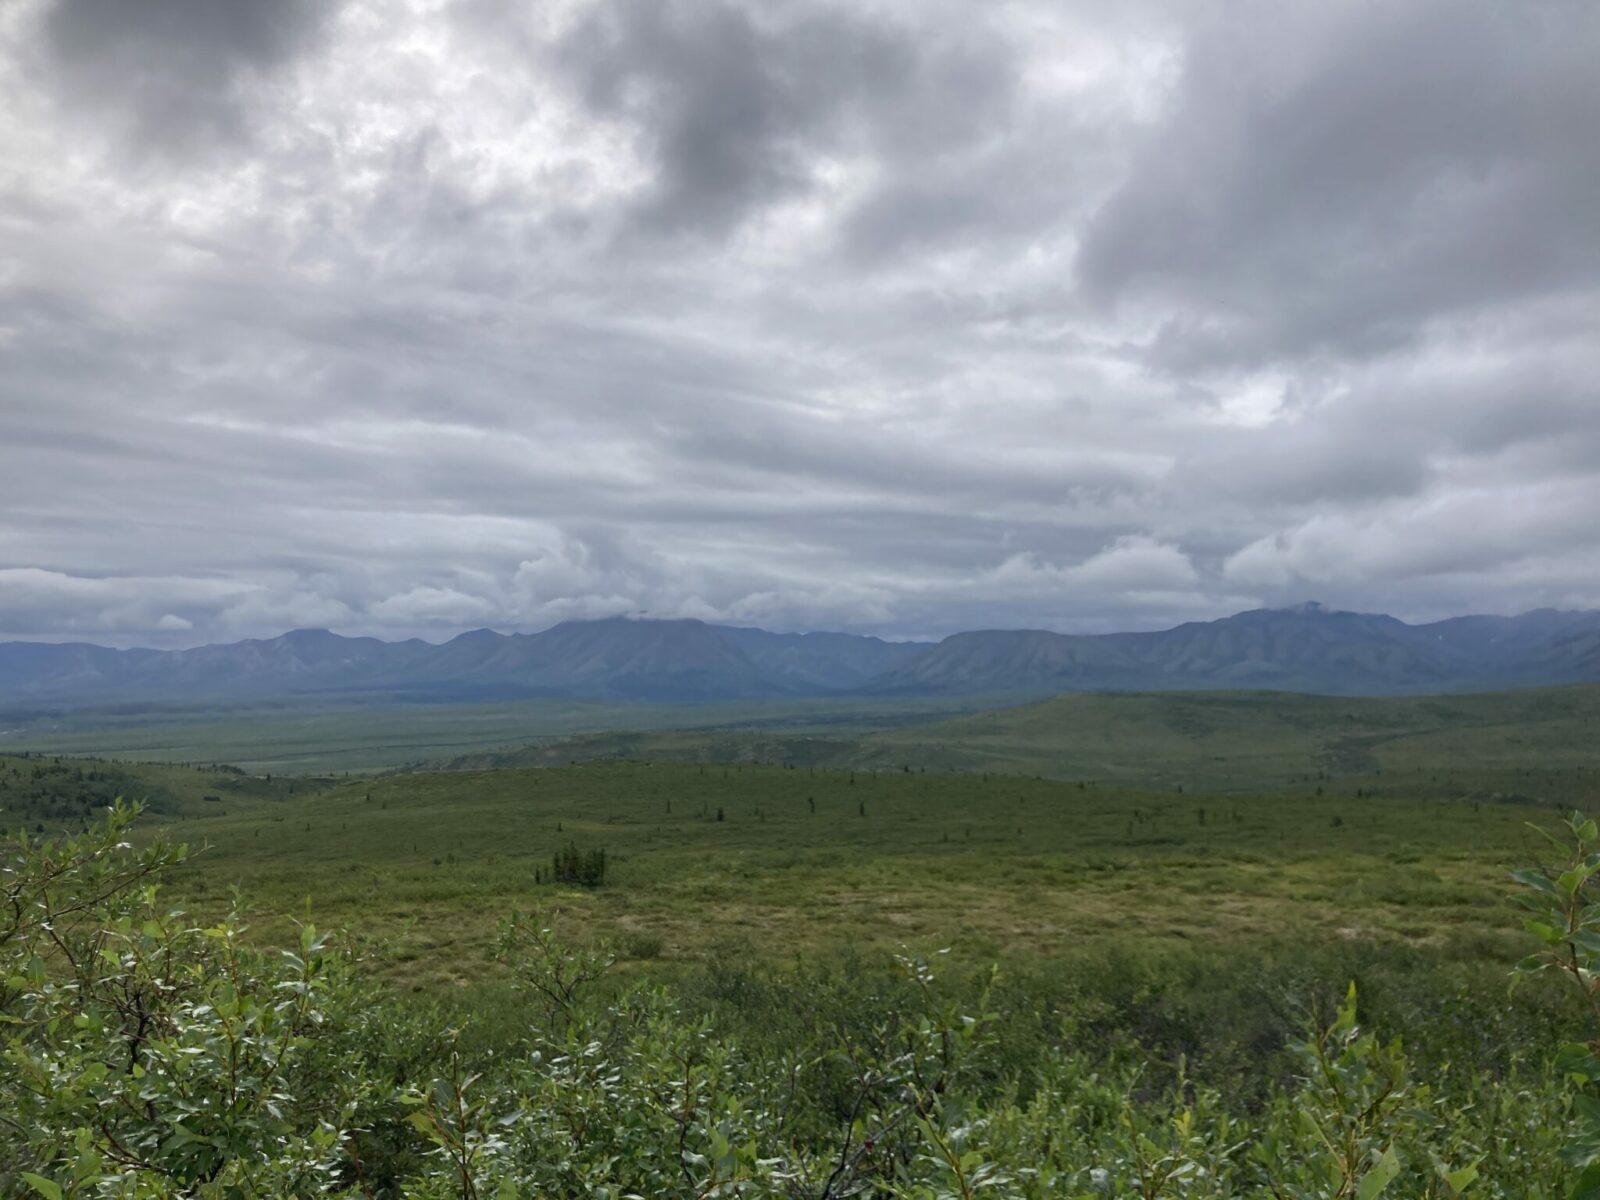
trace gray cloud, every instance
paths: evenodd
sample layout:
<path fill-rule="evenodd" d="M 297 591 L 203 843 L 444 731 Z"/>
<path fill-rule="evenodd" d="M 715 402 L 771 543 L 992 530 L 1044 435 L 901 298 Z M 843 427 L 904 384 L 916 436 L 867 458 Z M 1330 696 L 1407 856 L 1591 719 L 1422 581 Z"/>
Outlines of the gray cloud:
<path fill-rule="evenodd" d="M 50 79 L 69 106 L 80 106 L 98 122 L 124 126 L 121 132 L 139 152 L 186 153 L 241 139 L 248 131 L 250 88 L 306 50 L 338 6 L 325 0 L 251 0 L 247 4 L 206 0 L 143 0 L 135 5 L 112 0 L 54 0 L 45 9 L 38 37 Z"/>
<path fill-rule="evenodd" d="M 1157 314 L 1156 357 L 1178 370 L 1215 363 L 1255 363 L 1320 351 L 1369 355 L 1410 345 L 1435 323 L 1534 296 L 1591 290 L 1600 259 L 1600 243 L 1591 214 L 1600 204 L 1600 149 L 1591 133 L 1600 113 L 1600 82 L 1582 66 L 1600 44 L 1600 13 L 1580 0 L 1545 0 L 1522 7 L 1430 2 L 1397 6 L 1362 2 L 1207 8 L 1192 32 L 1171 117 L 1156 126 L 1136 165 L 1087 227 L 1077 269 L 1087 289 L 1104 298 L 1151 299 Z"/>
<path fill-rule="evenodd" d="M 1594 16 L 1587 5 L 1540 0 L 1513 17 L 1499 4 L 1225 6 L 783 2 L 386 5 L 17 2 L 0 19 L 0 635 L 175 644 L 321 624 L 347 631 L 440 637 L 477 624 L 516 629 L 623 611 L 924 636 L 984 625 L 1096 629 L 1157 625 L 1305 598 L 1414 616 L 1600 602 L 1600 270 Z"/>
<path fill-rule="evenodd" d="M 549 59 L 572 82 L 588 112 L 625 126 L 650 174 L 629 208 L 646 232 L 726 235 L 766 208 L 826 188 L 828 171 L 863 155 L 918 160 L 994 135 L 1004 122 L 1013 87 L 1008 48 L 988 30 L 968 28 L 964 38 L 929 37 L 927 29 L 841 4 L 745 6 L 733 2 L 636 4 L 615 0 L 591 8 L 550 48 Z"/>

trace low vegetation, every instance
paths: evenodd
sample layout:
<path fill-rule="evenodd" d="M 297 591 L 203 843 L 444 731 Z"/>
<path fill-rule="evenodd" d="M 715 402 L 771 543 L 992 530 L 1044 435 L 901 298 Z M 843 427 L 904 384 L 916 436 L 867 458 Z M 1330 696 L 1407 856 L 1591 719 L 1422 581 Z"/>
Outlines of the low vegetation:
<path fill-rule="evenodd" d="M 458 756 L 451 765 L 468 769 L 498 766 L 548 766 L 602 757 L 657 761 L 750 762 L 831 769 L 896 770 L 907 764 L 930 770 L 1036 776 L 1133 788 L 1217 792 L 1281 792 L 1358 797 L 1371 794 L 1450 799 L 1579 803 L 1600 785 L 1600 745 L 1591 734 L 1600 718 L 1600 687 L 1575 686 L 1501 693 L 1372 699 L 1255 692 L 1063 695 L 1042 702 L 929 721 L 909 721 L 873 731 L 762 729 L 616 731 L 547 740 L 513 751 Z"/>
<path fill-rule="evenodd" d="M 657 954 L 629 959 L 628 971 L 663 975 L 714 956 L 740 955 L 774 963 L 841 952 L 951 951 L 962 962 L 1059 960 L 1115 944 L 1221 947 L 1315 939 L 1358 948 L 1393 944 L 1465 960 L 1499 962 L 1514 953 L 1504 868 L 1531 853 L 1527 806 L 1377 796 L 1319 797 L 1313 792 L 1228 796 L 1138 791 L 1083 783 L 899 769 L 878 772 L 611 761 L 553 768 L 418 773 L 350 781 L 260 804 L 148 823 L 201 849 L 171 878 L 170 893 L 197 912 L 219 915 L 236 886 L 259 912 L 258 933 L 286 938 L 290 913 L 360 930 L 378 942 L 371 967 L 393 983 L 425 990 L 483 979 L 500 917 L 514 908 L 552 908 L 563 936 L 658 946 Z M 582 857 L 605 851 L 605 887 L 557 879 L 552 858 L 570 851 Z"/>
<path fill-rule="evenodd" d="M 1558 698 L 1553 709 L 1441 732 L 1407 717 L 1378 738 L 1371 713 L 1347 731 L 1369 757 L 1300 762 L 1350 716 L 1330 708 L 1302 744 L 1285 735 L 1255 759 L 1233 759 L 1237 790 L 1219 790 L 1203 775 L 1133 788 L 1111 773 L 1060 779 L 918 759 L 913 728 L 874 737 L 899 753 L 866 766 L 625 758 L 336 778 L 29 755 L 0 757 L 0 796 L 10 828 L 0 901 L 0 1195 L 63 1197 L 940 1197 L 1399 1198 L 1592 1196 L 1600 1185 L 1600 1009 L 1592 969 L 1600 949 L 1600 837 L 1582 817 L 1562 824 L 1550 802 L 1577 796 L 1590 780 L 1587 741 L 1552 752 L 1573 712 Z M 1133 706 L 1128 744 L 1161 767 L 1279 719 L 1225 697 L 1196 712 Z M 954 723 L 972 736 L 1090 739 L 1047 705 Z M 118 792 L 150 799 L 141 817 L 106 802 Z M 1450 749 L 1448 766 L 1407 749 L 1431 740 Z M 1189 721 L 1187 750 L 1160 722 Z"/>
<path fill-rule="evenodd" d="M 127 706 L 0 713 L 0 751 L 107 756 L 126 761 L 170 763 L 226 761 L 256 774 L 328 774 L 349 771 L 368 772 L 517 747 L 534 739 L 551 740 L 607 731 L 739 728 L 850 735 L 972 711 L 1008 701 L 1005 697 L 964 696 L 946 697 L 825 698 L 693 703 L 626 703 L 571 699 L 537 699 L 486 703 L 412 704 L 395 701 L 375 706 L 370 699 L 332 694 L 269 701 Z"/>
<path fill-rule="evenodd" d="M 1359 986 L 1326 992 L 1325 963 L 1304 962 L 1281 981 L 1308 1001 L 1305 1027 L 1287 1048 L 1257 1045 L 1231 1057 L 1209 1029 L 1194 1041 L 1195 1059 L 1169 1053 L 1196 985 L 1171 968 L 1148 981 L 1166 995 L 1107 1008 L 1120 979 L 1115 969 L 1039 1003 L 1039 977 L 1010 982 L 992 972 L 952 980 L 923 957 L 763 974 L 714 959 L 675 988 L 607 979 L 613 956 L 602 946 L 569 946 L 535 917 L 507 917 L 496 941 L 508 984 L 495 1009 L 466 1013 L 445 1001 L 412 1002 L 375 989 L 351 951 L 304 923 L 286 951 L 252 949 L 237 912 L 206 924 L 162 903 L 156 886 L 185 856 L 167 842 L 129 846 L 134 811 L 121 807 L 79 835 L 13 841 L 0 883 L 0 1015 L 7 1025 L 0 1067 L 0 1188 L 45 1197 L 488 1196 L 1313 1197 L 1589 1196 L 1600 1150 L 1595 1123 L 1594 976 L 1600 929 L 1590 890 L 1599 861 L 1594 823 L 1573 816 L 1553 867 L 1518 874 L 1536 915 L 1525 973 L 1565 972 L 1576 984 L 1571 1008 L 1555 988 L 1517 995 L 1497 987 L 1453 991 L 1441 966 L 1389 979 L 1388 1016 L 1365 1028 Z M 1412 1051 L 1383 1023 L 1418 1032 Z M 1320 1021 L 1314 1004 L 1338 998 Z"/>
<path fill-rule="evenodd" d="M 173 767 L 157 764 L 120 762 L 97 756 L 67 757 L 27 753 L 0 756 L 0 812 L 6 825 L 31 824 L 37 833 L 84 825 L 95 819 L 118 797 L 138 796 L 150 817 L 172 819 L 223 815 L 262 802 L 309 794 L 328 785 L 328 780 L 252 775 L 235 766 L 223 764 Z"/>
<path fill-rule="evenodd" d="M 611 704 L 568 700 L 364 708 L 328 698 L 230 708 L 74 712 L 0 717 L 0 751 L 109 756 L 146 762 L 231 762 L 256 775 L 364 772 L 455 761 L 462 767 L 548 766 L 600 757 L 711 762 L 759 762 L 832 769 L 893 769 L 902 766 L 1094 780 L 1128 787 L 1233 792 L 1315 789 L 1349 795 L 1376 787 L 1388 793 L 1473 798 L 1514 796 L 1580 803 L 1600 784 L 1600 746 L 1591 734 L 1600 718 L 1600 685 L 1576 685 L 1495 693 L 1362 699 L 1257 692 L 1078 694 L 1023 705 L 1019 696 L 894 697 L 693 704 Z"/>

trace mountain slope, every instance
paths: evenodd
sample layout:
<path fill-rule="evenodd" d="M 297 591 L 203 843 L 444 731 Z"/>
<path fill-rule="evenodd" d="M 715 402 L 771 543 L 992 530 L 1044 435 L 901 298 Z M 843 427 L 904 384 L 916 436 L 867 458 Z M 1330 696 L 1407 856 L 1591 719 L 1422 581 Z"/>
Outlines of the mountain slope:
<path fill-rule="evenodd" d="M 1386 691 L 1445 686 L 1471 672 L 1472 660 L 1429 641 L 1418 629 L 1389 616 L 1331 611 L 1313 603 L 1286 609 L 1252 610 L 1216 621 L 1187 623 L 1160 633 L 1111 635 L 1110 640 L 1160 677 L 1200 682 L 1210 686 L 1332 691 Z"/>
<path fill-rule="evenodd" d="M 1513 618 L 1484 617 L 1414 627 L 1389 616 L 1335 611 L 1309 603 L 1291 608 L 1252 610 L 1210 622 L 1192 622 L 1158 632 L 1079 636 L 1036 631 L 990 631 L 955 635 L 909 658 L 867 685 L 871 691 L 889 693 L 994 692 L 1010 688 L 1055 691 L 1241 688 L 1370 695 L 1600 679 L 1600 614 L 1536 612 Z"/>
<path fill-rule="evenodd" d="M 532 635 L 475 630 L 438 646 L 418 640 L 396 643 L 305 629 L 277 637 L 175 651 L 117 650 L 85 644 L 0 643 L 0 701 L 200 697 L 252 697 L 342 691 L 449 700 L 551 696 L 604 699 L 684 701 L 825 693 L 855 687 L 909 651 L 878 639 L 841 634 L 778 635 L 755 630 L 721 628 L 696 620 L 654 621 L 614 619 L 565 623 Z"/>
<path fill-rule="evenodd" d="M 1600 612 L 1539 609 L 1513 617 L 1469 615 L 1416 627 L 1439 644 L 1492 668 L 1509 683 L 1521 678 L 1544 682 L 1580 681 L 1600 677 Z"/>
<path fill-rule="evenodd" d="M 980 631 L 958 634 L 910 657 L 868 684 L 872 692 L 893 693 L 981 692 L 1010 690 L 1057 691 L 1110 687 L 1137 686 L 1143 679 L 1141 666 L 1104 638 L 1067 635 L 1035 630 L 1014 631 Z"/>
<path fill-rule="evenodd" d="M 439 646 L 418 640 L 392 643 L 313 630 L 177 651 L 119 650 L 87 644 L 0 643 L 0 705 L 129 703 L 173 699 L 261 698 L 331 692 L 403 699 L 461 700 L 537 696 L 611 700 L 692 701 L 829 694 L 930 695 L 1237 688 L 1380 695 L 1600 680 L 1600 613 L 1539 610 L 1516 617 L 1464 617 L 1415 626 L 1384 615 L 1331 611 L 1309 603 L 1288 609 L 1262 609 L 1160 631 L 1089 636 L 1034 630 L 992 630 L 956 634 L 934 645 L 833 633 L 783 634 L 683 620 L 608 619 L 565 623 L 535 634 L 465 633 Z"/>
<path fill-rule="evenodd" d="M 356 687 L 374 683 L 412 666 L 430 647 L 418 638 L 395 644 L 368 637 L 345 638 L 325 630 L 296 630 L 271 640 L 249 640 L 225 646 L 204 646 L 177 652 L 170 660 L 146 659 L 134 672 L 132 682 L 189 692 L 224 691 L 277 692 Z"/>
<path fill-rule="evenodd" d="M 419 640 L 391 643 L 372 638 L 345 638 L 323 630 L 298 630 L 270 639 L 252 639 L 224 645 L 209 645 L 176 651 L 141 649 L 118 650 L 83 644 L 0 643 L 0 686 L 7 694 L 53 696 L 92 692 L 108 695 L 223 695 L 262 696 L 308 690 L 359 687 L 404 671 L 431 647 Z"/>
<path fill-rule="evenodd" d="M 607 620 L 566 623 L 526 639 L 526 664 L 509 678 L 533 689 L 555 693 L 610 698 L 675 700 L 772 695 L 792 690 L 767 677 L 739 648 L 699 620 L 643 621 L 615 618 Z"/>
<path fill-rule="evenodd" d="M 804 689 L 846 690 L 862 686 L 930 645 L 918 642 L 888 642 L 878 638 L 823 632 L 799 634 L 780 634 L 750 627 L 716 627 L 718 633 L 744 652 L 769 678 Z"/>

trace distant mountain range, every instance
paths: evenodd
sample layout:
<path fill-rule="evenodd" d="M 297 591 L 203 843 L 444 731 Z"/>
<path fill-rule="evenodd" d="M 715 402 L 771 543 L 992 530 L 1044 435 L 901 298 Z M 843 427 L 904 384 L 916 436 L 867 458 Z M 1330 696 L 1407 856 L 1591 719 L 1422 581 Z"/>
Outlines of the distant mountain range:
<path fill-rule="evenodd" d="M 677 702 L 853 693 L 887 695 L 1030 693 L 1107 690 L 1272 689 L 1319 693 L 1376 695 L 1600 681 L 1600 612 L 1538 610 L 1513 617 L 1469 616 L 1413 626 L 1388 616 L 1328 610 L 1314 603 L 1285 609 L 1261 609 L 1157 632 L 1075 636 L 1027 629 L 959 633 L 937 643 L 897 642 L 840 633 L 784 634 L 684 620 L 611 619 L 565 623 L 533 635 L 474 630 L 443 644 L 344 637 L 321 629 L 177 651 L 121 650 L 83 643 L 0 643 L 0 703 L 77 705 L 216 698 L 257 699 L 316 693 L 436 701 L 554 697 Z"/>

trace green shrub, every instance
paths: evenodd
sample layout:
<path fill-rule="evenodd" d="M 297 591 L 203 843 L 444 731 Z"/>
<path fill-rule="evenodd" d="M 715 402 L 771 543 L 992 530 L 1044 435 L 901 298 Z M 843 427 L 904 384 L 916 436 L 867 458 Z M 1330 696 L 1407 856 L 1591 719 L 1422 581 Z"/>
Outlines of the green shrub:
<path fill-rule="evenodd" d="M 552 877 L 555 882 L 594 888 L 604 884 L 607 867 L 606 851 L 602 848 L 580 852 L 575 843 L 571 843 L 555 854 L 552 861 Z"/>
<path fill-rule="evenodd" d="M 309 1195 L 329 1191 L 346 1167 L 348 1132 L 377 1086 L 354 1059 L 335 1063 L 320 1051 L 340 1024 L 353 1021 L 363 1009 L 352 975 L 312 926 L 303 926 L 296 948 L 269 956 L 246 948 L 238 913 L 206 928 L 158 905 L 156 879 L 185 853 L 162 842 L 135 852 L 124 839 L 137 810 L 119 805 L 87 833 L 44 841 L 17 838 L 0 879 L 0 1019 L 6 1035 L 0 1070 L 0 1192 L 20 1195 L 23 1183 L 42 1196 Z"/>

